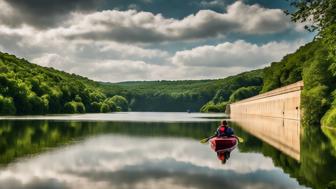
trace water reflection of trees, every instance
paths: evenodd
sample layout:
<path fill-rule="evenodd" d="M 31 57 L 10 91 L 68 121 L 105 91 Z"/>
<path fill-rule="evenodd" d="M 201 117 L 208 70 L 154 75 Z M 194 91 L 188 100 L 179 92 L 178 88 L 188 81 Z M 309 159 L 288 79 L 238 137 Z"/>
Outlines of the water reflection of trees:
<path fill-rule="evenodd" d="M 79 122 L 37 121 L 0 121 L 0 164 L 5 164 L 9 163 L 17 158 L 33 154 L 39 153 L 47 149 L 72 143 L 83 138 L 94 135 L 111 133 L 127 135 L 144 136 L 148 136 L 185 137 L 197 139 L 211 135 L 216 128 L 217 124 L 215 123 L 147 123 L 107 122 Z"/>
<path fill-rule="evenodd" d="M 258 152 L 272 159 L 275 165 L 282 168 L 284 172 L 288 173 L 292 177 L 297 179 L 300 184 L 314 188 L 324 189 L 334 181 L 335 183 L 336 177 L 335 171 L 336 169 L 336 156 L 332 153 L 335 149 L 335 148 L 326 136 L 321 132 L 320 127 L 310 127 L 305 129 L 301 137 L 301 143 L 300 162 L 299 162 L 283 153 L 270 145 L 245 132 L 236 125 L 235 129 L 236 133 L 245 139 L 245 142 L 239 145 L 239 150 L 242 152 Z"/>
<path fill-rule="evenodd" d="M 13 161 L 18 158 L 33 154 L 40 153 L 47 149 L 59 146 L 66 145 L 90 136 L 112 133 L 116 134 L 129 135 L 152 137 L 184 137 L 198 139 L 211 135 L 217 126 L 217 123 L 158 123 L 96 122 L 79 122 L 73 121 L 69 122 L 59 121 L 0 121 L 0 164 L 4 165 Z M 238 145 L 241 152 L 254 152 L 261 153 L 268 157 L 272 158 L 275 165 L 281 168 L 292 177 L 297 179 L 300 184 L 316 188 L 326 188 L 329 183 L 336 179 L 336 155 L 334 154 L 335 148 L 330 141 L 321 131 L 318 127 L 311 127 L 304 130 L 301 135 L 300 163 L 275 148 L 243 130 L 237 125 L 232 124 L 236 134 L 245 139 L 245 142 Z"/>

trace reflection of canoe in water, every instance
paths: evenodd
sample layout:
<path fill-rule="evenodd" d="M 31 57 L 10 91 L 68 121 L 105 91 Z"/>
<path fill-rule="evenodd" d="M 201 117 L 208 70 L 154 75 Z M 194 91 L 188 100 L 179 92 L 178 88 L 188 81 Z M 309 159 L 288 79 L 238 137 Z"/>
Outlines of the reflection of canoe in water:
<path fill-rule="evenodd" d="M 238 139 L 236 137 L 232 136 L 233 137 L 215 137 L 209 140 L 210 144 L 210 145 L 213 150 L 217 152 L 224 151 L 231 151 L 236 147 L 238 143 Z"/>

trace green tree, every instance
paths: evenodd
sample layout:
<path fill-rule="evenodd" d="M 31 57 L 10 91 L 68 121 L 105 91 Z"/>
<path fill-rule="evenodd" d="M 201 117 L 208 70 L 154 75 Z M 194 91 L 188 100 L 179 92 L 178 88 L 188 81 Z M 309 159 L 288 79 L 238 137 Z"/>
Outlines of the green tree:
<path fill-rule="evenodd" d="M 236 90 L 236 91 L 231 94 L 229 101 L 231 103 L 241 100 L 257 95 L 261 89 L 261 87 L 257 86 L 252 86 L 248 87 L 242 87 Z"/>
<path fill-rule="evenodd" d="M 110 100 L 122 111 L 128 111 L 128 103 L 127 99 L 121 96 L 117 95 L 113 96 Z"/>
<path fill-rule="evenodd" d="M 91 112 L 96 113 L 102 112 L 101 111 L 101 104 L 97 102 L 92 102 L 90 106 L 91 108 Z"/>
<path fill-rule="evenodd" d="M 76 113 L 77 112 L 76 107 L 76 106 L 75 102 L 67 102 L 64 106 L 64 111 L 67 113 Z"/>
<path fill-rule="evenodd" d="M 201 107 L 200 111 L 205 113 L 208 112 L 224 112 L 226 108 L 227 103 L 228 104 L 227 102 L 223 102 L 216 104 L 212 101 L 209 102 L 203 106 Z"/>
<path fill-rule="evenodd" d="M 86 111 L 86 109 L 83 103 L 81 102 L 76 102 L 76 109 L 78 113 L 85 113 Z"/>
<path fill-rule="evenodd" d="M 74 100 L 77 102 L 82 102 L 82 98 L 78 95 L 76 95 Z"/>
<path fill-rule="evenodd" d="M 310 31 L 315 31 L 322 32 L 326 29 L 336 24 L 336 1 L 334 0 L 290 0 L 291 4 L 295 9 L 292 11 L 285 11 L 287 14 L 291 15 L 292 20 L 295 22 L 304 22 L 304 23 L 308 21 L 309 24 L 306 25 L 305 28 Z"/>
<path fill-rule="evenodd" d="M 0 114 L 3 115 L 14 115 L 16 112 L 16 108 L 15 106 L 12 98 L 4 97 L 1 95 L 0 96 Z"/>
<path fill-rule="evenodd" d="M 28 98 L 28 102 L 30 103 L 32 108 L 30 113 L 33 114 L 43 114 L 47 112 L 48 108 L 48 102 L 45 98 L 44 100 L 41 98 L 37 96 L 33 93 L 32 93 L 30 94 L 29 94 Z"/>
<path fill-rule="evenodd" d="M 101 111 L 105 113 L 108 112 L 113 112 L 117 111 L 117 106 L 113 100 L 111 99 L 113 98 L 109 98 L 107 99 L 103 102 L 102 109 L 105 111 Z"/>
<path fill-rule="evenodd" d="M 321 118 L 324 114 L 330 107 L 331 101 L 330 97 L 331 87 L 334 85 L 331 83 L 333 80 L 330 71 L 328 70 L 329 62 L 322 57 L 320 57 L 313 61 L 310 66 L 304 69 L 303 79 L 304 78 L 305 85 L 304 89 L 302 93 L 302 106 L 304 113 L 304 119 L 305 123 L 310 125 L 319 123 Z"/>
<path fill-rule="evenodd" d="M 111 112 L 111 109 L 109 105 L 110 104 L 104 103 L 101 105 L 100 112 L 102 113 L 106 113 Z"/>

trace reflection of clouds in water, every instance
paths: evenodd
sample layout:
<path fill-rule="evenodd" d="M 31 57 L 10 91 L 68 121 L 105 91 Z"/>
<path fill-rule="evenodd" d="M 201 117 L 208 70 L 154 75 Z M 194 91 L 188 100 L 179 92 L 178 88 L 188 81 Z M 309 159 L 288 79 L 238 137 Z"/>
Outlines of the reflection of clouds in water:
<path fill-rule="evenodd" d="M 253 153 L 239 153 L 236 149 L 232 154 L 230 159 L 227 165 L 222 166 L 216 158 L 216 154 L 210 150 L 208 146 L 200 144 L 196 141 L 172 138 L 134 138 L 110 135 L 89 139 L 84 142 L 47 153 L 31 159 L 13 164 L 4 170 L 0 171 L 0 189 L 7 189 L 12 180 L 16 180 L 17 185 L 11 185 L 13 189 L 16 188 L 35 186 L 35 188 L 43 187 L 45 183 L 51 183 L 48 188 L 114 188 L 221 188 L 225 186 L 230 186 L 230 188 L 243 188 L 248 185 L 251 188 L 299 188 L 294 180 L 283 174 L 281 170 L 274 167 L 271 160 L 259 154 Z"/>
<path fill-rule="evenodd" d="M 25 184 L 20 181 L 21 180 L 15 179 L 8 179 L 1 182 L 0 188 L 13 189 L 66 189 L 70 188 L 66 186 L 66 184 L 55 179 L 44 179 L 32 178 L 32 180 L 28 183 Z"/>

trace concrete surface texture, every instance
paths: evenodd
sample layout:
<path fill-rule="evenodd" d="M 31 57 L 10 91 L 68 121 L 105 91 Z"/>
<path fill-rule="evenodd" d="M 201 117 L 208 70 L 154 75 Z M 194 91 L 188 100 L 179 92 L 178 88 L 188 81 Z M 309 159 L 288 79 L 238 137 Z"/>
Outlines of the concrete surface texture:
<path fill-rule="evenodd" d="M 241 115 L 253 115 L 270 117 L 297 120 L 301 120 L 301 112 L 300 108 L 301 98 L 301 92 L 304 85 L 302 81 L 296 83 L 267 92 L 238 102 L 230 104 L 230 116 Z"/>

